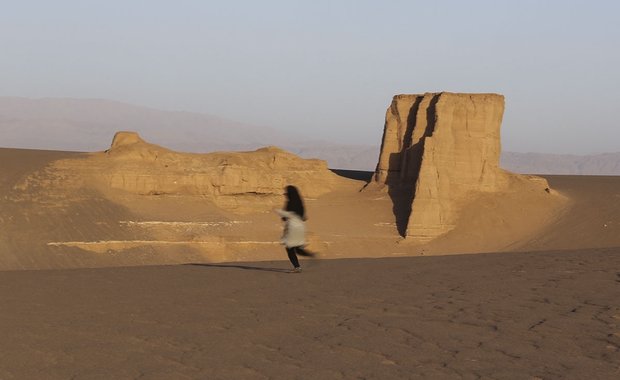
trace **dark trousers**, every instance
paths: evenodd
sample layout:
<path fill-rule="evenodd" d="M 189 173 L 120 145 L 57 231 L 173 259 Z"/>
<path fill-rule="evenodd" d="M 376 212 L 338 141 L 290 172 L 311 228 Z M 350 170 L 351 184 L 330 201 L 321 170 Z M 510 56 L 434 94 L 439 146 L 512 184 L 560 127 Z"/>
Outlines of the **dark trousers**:
<path fill-rule="evenodd" d="M 298 247 L 294 247 L 286 248 L 287 253 L 290 261 L 295 268 L 300 267 L 299 262 L 297 256 L 298 255 L 309 257 L 313 257 L 314 253 L 309 252 L 304 249 L 300 246 L 296 246 Z"/>

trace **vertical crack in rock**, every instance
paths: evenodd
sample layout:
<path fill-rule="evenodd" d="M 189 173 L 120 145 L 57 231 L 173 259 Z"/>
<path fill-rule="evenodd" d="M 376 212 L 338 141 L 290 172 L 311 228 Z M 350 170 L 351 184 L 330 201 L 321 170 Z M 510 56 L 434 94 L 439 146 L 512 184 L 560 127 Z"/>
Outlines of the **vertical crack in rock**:
<path fill-rule="evenodd" d="M 423 242 L 431 240 L 453 229 L 456 225 L 459 209 L 467 196 L 476 192 L 498 192 L 507 189 L 510 177 L 518 176 L 499 169 L 500 139 L 500 129 L 504 108 L 504 96 L 497 94 L 461 94 L 442 92 L 419 95 L 395 95 L 387 111 L 381 150 L 374 179 L 376 185 L 387 186 L 399 234 L 404 237 Z"/>
<path fill-rule="evenodd" d="M 413 195 L 415 180 L 415 174 L 421 158 L 421 147 L 420 143 L 418 114 L 424 99 L 424 95 L 396 95 L 386 113 L 386 119 L 382 143 L 382 148 L 375 176 L 375 181 L 384 184 L 389 184 L 388 191 L 393 203 L 393 212 L 395 216 L 398 231 L 401 236 L 405 236 L 408 221 L 411 210 L 411 202 Z"/>
<path fill-rule="evenodd" d="M 433 134 L 437 120 L 436 106 L 440 99 L 441 93 L 432 95 L 429 106 L 428 106 L 426 115 L 427 123 L 425 132 L 423 137 L 429 137 Z"/>

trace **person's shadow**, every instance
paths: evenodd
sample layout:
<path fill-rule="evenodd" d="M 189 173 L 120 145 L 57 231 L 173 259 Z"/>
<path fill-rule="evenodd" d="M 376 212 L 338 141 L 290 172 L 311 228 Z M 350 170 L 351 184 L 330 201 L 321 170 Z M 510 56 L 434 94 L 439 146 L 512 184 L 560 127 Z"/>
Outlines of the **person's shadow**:
<path fill-rule="evenodd" d="M 220 264 L 198 263 L 183 264 L 185 265 L 200 266 L 206 267 L 223 268 L 229 268 L 247 270 L 266 271 L 270 272 L 285 273 L 291 273 L 291 270 L 281 268 L 265 267 L 261 267 L 248 265 L 232 264 Z"/>

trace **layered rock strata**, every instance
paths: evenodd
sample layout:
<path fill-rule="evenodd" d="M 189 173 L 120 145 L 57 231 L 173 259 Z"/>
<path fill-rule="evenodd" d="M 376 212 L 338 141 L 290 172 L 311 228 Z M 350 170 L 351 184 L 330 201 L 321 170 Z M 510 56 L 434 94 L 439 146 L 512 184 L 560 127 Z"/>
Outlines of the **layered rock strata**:
<path fill-rule="evenodd" d="M 110 190 L 118 190 L 139 195 L 193 195 L 207 197 L 219 205 L 226 206 L 235 203 L 233 198 L 239 199 L 244 196 L 274 196 L 281 200 L 284 187 L 289 184 L 297 185 L 306 197 L 316 197 L 330 191 L 336 186 L 348 181 L 334 174 L 328 169 L 325 161 L 316 159 L 304 159 L 276 147 L 268 147 L 249 152 L 219 152 L 204 154 L 194 154 L 177 152 L 146 142 L 134 132 L 118 132 L 115 136 L 110 149 L 104 152 L 92 153 L 72 159 L 57 161 L 43 173 L 29 177 L 21 186 L 40 186 L 42 182 L 60 188 L 72 187 L 81 189 L 92 188 L 105 193 Z"/>
<path fill-rule="evenodd" d="M 453 229 L 457 223 L 458 211 L 468 196 L 478 193 L 504 191 L 512 182 L 527 181 L 525 177 L 520 178 L 499 168 L 500 142 L 500 129 L 504 108 L 504 96 L 496 94 L 460 94 L 443 92 L 418 95 L 396 95 L 387 111 L 381 151 L 374 179 L 375 183 L 386 184 L 399 202 L 398 208 L 406 213 L 401 221 L 401 235 L 421 241 L 428 241 Z M 548 187 L 545 180 L 532 178 L 534 185 L 542 190 Z"/>

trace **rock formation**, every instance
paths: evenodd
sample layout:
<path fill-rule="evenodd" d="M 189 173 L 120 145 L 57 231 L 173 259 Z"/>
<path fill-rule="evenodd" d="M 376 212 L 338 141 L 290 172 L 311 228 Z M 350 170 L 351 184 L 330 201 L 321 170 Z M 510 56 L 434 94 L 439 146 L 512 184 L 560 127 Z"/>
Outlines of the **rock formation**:
<path fill-rule="evenodd" d="M 57 187 L 91 188 L 104 193 L 117 190 L 139 195 L 169 195 L 204 196 L 223 207 L 234 206 L 243 197 L 275 197 L 281 202 L 283 188 L 289 184 L 297 185 L 306 197 L 317 197 L 348 181 L 334 174 L 328 169 L 325 161 L 314 159 L 304 159 L 275 147 L 267 147 L 251 152 L 220 152 L 204 154 L 180 153 L 146 142 L 135 132 L 118 132 L 114 137 L 111 147 L 104 152 L 92 153 L 69 159 L 57 161 L 43 173 L 28 179 L 22 186 L 37 185 L 36 181 L 59 182 Z"/>
<path fill-rule="evenodd" d="M 499 169 L 500 141 L 500 129 L 504 108 L 504 96 L 496 94 L 459 94 L 443 92 L 420 95 L 396 95 L 387 111 L 381 151 L 374 179 L 375 183 L 387 185 L 395 202 L 395 212 L 402 235 L 424 242 L 439 236 L 453 229 L 457 222 L 459 209 L 468 198 L 478 193 L 505 191 L 512 183 L 531 183 L 541 191 L 547 189 L 545 179 L 520 177 Z"/>

